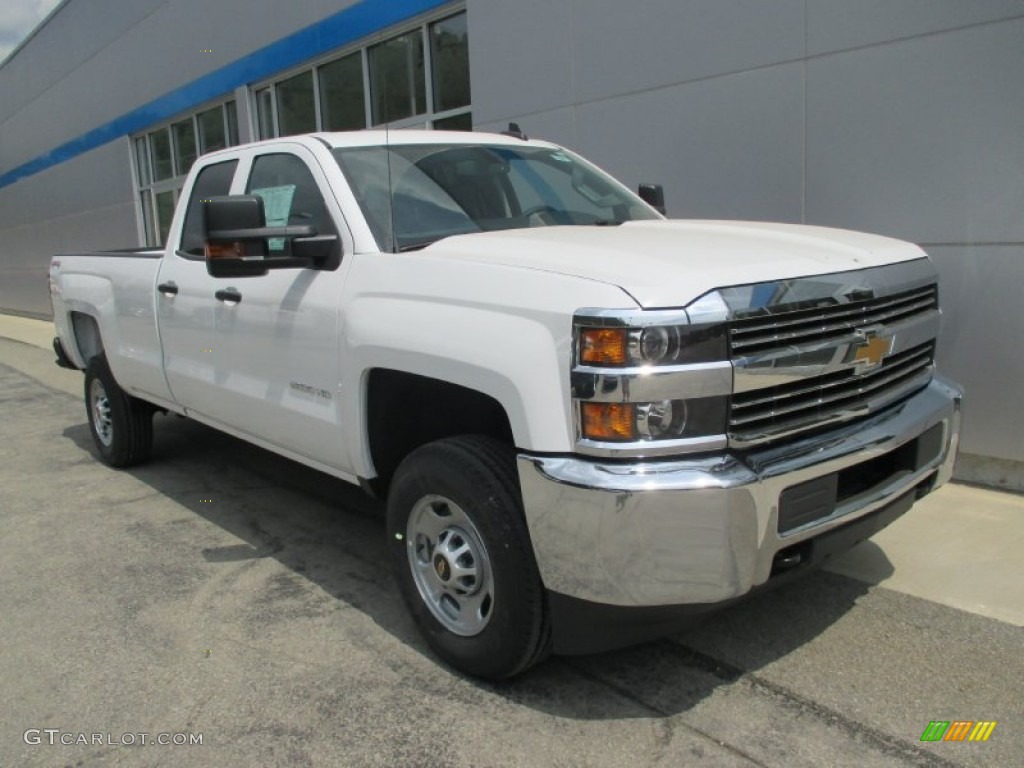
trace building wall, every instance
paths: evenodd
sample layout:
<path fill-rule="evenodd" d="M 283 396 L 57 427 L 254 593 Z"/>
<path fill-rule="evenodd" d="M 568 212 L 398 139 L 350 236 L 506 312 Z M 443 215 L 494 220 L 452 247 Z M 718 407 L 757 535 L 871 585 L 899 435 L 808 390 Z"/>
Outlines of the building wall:
<path fill-rule="evenodd" d="M 46 267 L 52 254 L 95 249 L 137 247 L 136 216 L 128 157 L 127 139 L 109 144 L 28 178 L 0 192 L 0 307 L 38 316 L 49 316 L 50 310 L 46 282 Z"/>
<path fill-rule="evenodd" d="M 798 221 L 876 232 L 922 243 L 940 270 L 944 325 L 939 366 L 967 390 L 962 452 L 1018 462 L 988 481 L 1024 488 L 1024 409 L 1016 403 L 1024 378 L 1024 357 L 1015 350 L 1024 333 L 1024 307 L 1018 293 L 1024 277 L 1024 8 L 1022 0 L 776 0 L 768 5 L 758 0 L 638 0 L 629 4 L 611 0 L 471 0 L 469 12 L 474 118 L 478 128 L 501 128 L 515 120 L 527 134 L 568 144 L 633 186 L 642 181 L 664 182 L 670 216 Z"/>
<path fill-rule="evenodd" d="M 1015 296 L 1024 268 L 1024 0 L 713 0 L 468 0 L 474 123 L 485 130 L 518 121 L 527 133 L 571 146 L 632 185 L 645 180 L 665 183 L 670 216 L 740 218 L 814 223 L 873 231 L 923 243 L 940 269 L 945 326 L 939 354 L 941 367 L 968 389 L 963 451 L 1010 462 L 1024 488 L 1024 408 L 1010 406 L 1024 376 L 1024 358 L 1010 352 L 1024 333 L 1024 311 Z M 46 315 L 45 264 L 53 251 L 131 246 L 139 242 L 126 135 L 266 76 L 252 61 L 253 52 L 277 45 L 285 58 L 328 49 L 349 33 L 363 35 L 441 3 L 428 0 L 254 0 L 210 3 L 206 0 L 70 0 L 0 72 L 0 308 Z M 341 12 L 345 20 L 287 47 L 281 42 Z M 47 169 L 11 182 L 10 173 L 41 157 Z M 103 133 L 100 143 L 85 151 L 68 144 Z"/>

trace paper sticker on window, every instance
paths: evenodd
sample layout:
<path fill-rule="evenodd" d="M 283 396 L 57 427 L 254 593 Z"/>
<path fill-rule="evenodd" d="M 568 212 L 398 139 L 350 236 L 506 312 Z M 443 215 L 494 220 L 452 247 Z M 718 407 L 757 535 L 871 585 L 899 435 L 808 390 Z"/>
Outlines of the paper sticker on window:
<path fill-rule="evenodd" d="M 290 216 L 291 207 L 296 185 L 291 184 L 250 190 L 252 194 L 257 195 L 263 199 L 265 213 L 266 227 L 280 227 L 287 226 Z M 284 251 L 285 243 L 285 238 L 269 238 L 268 243 L 268 251 Z"/>

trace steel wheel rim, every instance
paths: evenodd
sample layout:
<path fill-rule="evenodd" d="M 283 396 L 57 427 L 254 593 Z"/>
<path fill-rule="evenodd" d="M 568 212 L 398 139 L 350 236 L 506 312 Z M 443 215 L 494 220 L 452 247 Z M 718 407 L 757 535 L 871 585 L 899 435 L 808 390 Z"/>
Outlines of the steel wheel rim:
<path fill-rule="evenodd" d="M 494 603 L 494 588 L 492 572 L 487 551 L 474 524 L 459 506 L 444 496 L 430 495 L 422 498 L 415 504 L 410 515 L 406 535 L 408 562 L 418 592 L 433 616 L 447 629 L 457 635 L 467 637 L 477 635 L 486 628 L 493 613 Z"/>
<path fill-rule="evenodd" d="M 90 407 L 93 418 L 94 431 L 98 440 L 106 447 L 110 447 L 113 440 L 113 425 L 111 416 L 109 399 L 101 381 L 94 379 L 91 384 L 90 391 Z"/>

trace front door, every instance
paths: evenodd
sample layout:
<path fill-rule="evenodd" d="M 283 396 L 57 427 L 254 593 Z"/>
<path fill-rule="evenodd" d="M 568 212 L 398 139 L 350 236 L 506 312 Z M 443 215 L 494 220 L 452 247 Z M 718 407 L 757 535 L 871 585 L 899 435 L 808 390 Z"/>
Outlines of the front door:
<path fill-rule="evenodd" d="M 339 304 L 346 261 L 337 269 L 275 269 L 262 276 L 242 278 L 210 278 L 203 262 L 179 258 L 179 299 L 186 284 L 190 290 L 180 309 L 196 315 L 192 330 L 187 317 L 178 317 L 178 333 L 193 346 L 201 340 L 196 327 L 208 328 L 208 340 L 193 360 L 177 360 L 165 351 L 169 383 L 177 400 L 200 415 L 304 457 L 344 471 L 349 467 L 341 423 L 340 382 Z M 312 153 L 296 144 L 288 150 L 254 156 L 243 191 L 263 197 L 268 226 L 311 223 L 320 235 L 338 234 L 341 215 Z M 284 248 L 284 242 L 269 241 L 270 251 Z"/>

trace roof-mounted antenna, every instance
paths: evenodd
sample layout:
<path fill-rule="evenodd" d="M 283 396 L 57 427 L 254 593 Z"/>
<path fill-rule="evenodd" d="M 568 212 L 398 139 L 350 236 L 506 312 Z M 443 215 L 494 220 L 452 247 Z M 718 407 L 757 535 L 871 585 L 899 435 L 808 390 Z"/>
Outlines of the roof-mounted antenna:
<path fill-rule="evenodd" d="M 528 137 L 522 132 L 517 122 L 510 122 L 507 130 L 501 132 L 501 134 L 517 138 L 527 142 Z"/>
<path fill-rule="evenodd" d="M 391 159 L 390 136 L 390 126 L 391 118 L 388 97 L 388 78 L 384 77 L 382 81 L 382 101 L 384 108 L 385 153 L 387 166 L 388 194 L 388 212 L 390 228 L 390 251 L 396 253 L 400 251 L 395 225 L 394 202 L 394 183 Z M 379 34 L 380 41 L 383 45 L 383 30 Z"/>

